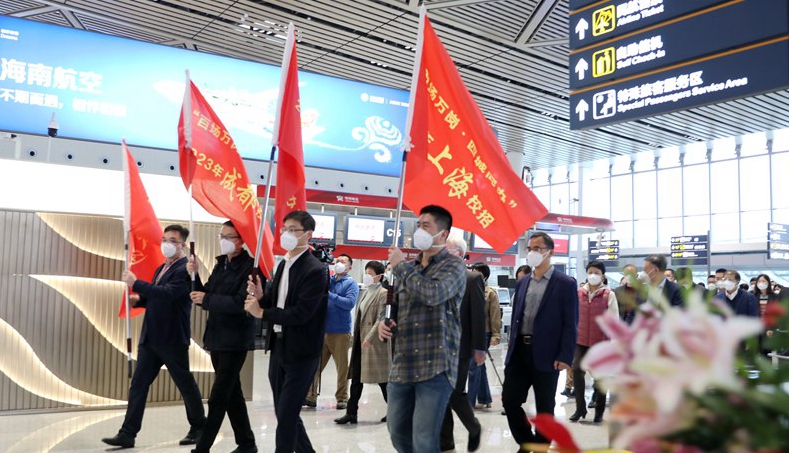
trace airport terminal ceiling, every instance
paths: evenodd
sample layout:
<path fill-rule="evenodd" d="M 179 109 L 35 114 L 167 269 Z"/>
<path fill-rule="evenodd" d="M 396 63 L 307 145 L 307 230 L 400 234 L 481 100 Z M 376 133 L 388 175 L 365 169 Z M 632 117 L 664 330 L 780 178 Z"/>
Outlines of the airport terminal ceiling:
<path fill-rule="evenodd" d="M 789 91 L 783 90 L 748 98 L 585 131 L 569 131 L 568 0 L 425 0 L 432 23 L 458 67 L 465 82 L 500 139 L 504 151 L 524 151 L 524 164 L 534 169 L 571 164 L 712 139 L 789 127 Z M 292 20 L 298 29 L 299 65 L 302 70 L 408 90 L 412 71 L 420 0 L 279 0 L 270 2 L 242 0 L 5 0 L 0 3 L 0 14 L 277 65 L 281 63 L 285 27 Z"/>

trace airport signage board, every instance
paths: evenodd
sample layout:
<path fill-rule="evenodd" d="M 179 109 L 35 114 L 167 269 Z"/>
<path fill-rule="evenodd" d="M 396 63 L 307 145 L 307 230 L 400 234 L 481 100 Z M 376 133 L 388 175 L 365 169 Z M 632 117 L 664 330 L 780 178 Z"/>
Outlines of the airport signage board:
<path fill-rule="evenodd" d="M 789 260 L 789 225 L 774 223 L 768 223 L 768 259 Z"/>
<path fill-rule="evenodd" d="M 684 266 L 707 265 L 709 261 L 710 252 L 708 235 L 697 235 L 693 236 L 677 236 L 671 238 L 671 266 Z"/>
<path fill-rule="evenodd" d="M 598 260 L 603 262 L 607 266 L 611 266 L 615 267 L 619 265 L 618 259 L 619 261 L 620 244 L 619 240 L 604 240 L 600 241 L 588 240 L 588 257 L 589 261 Z"/>
<path fill-rule="evenodd" d="M 573 50 L 595 44 L 601 41 L 611 39 L 624 34 L 688 14 L 723 2 L 726 0 L 654 0 L 638 1 L 611 0 L 580 11 L 574 11 L 570 13 L 570 49 Z"/>
<path fill-rule="evenodd" d="M 639 33 L 628 34 L 592 47 L 570 53 L 570 89 L 574 90 L 666 66 L 789 33 L 789 1 L 746 0 L 738 3 L 729 3 L 688 15 L 663 23 Z"/>
<path fill-rule="evenodd" d="M 789 35 L 710 56 L 580 90 L 570 94 L 570 126 L 572 130 L 592 128 L 666 113 L 781 89 L 789 86 Z"/>

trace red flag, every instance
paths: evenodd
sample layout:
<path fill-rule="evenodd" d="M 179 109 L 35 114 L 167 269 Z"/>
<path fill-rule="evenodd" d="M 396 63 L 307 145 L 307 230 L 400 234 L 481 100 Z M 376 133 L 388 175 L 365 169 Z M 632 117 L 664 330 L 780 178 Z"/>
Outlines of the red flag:
<path fill-rule="evenodd" d="M 412 149 L 407 158 L 403 199 L 406 206 L 414 212 L 429 204 L 440 204 L 452 213 L 454 226 L 474 232 L 499 252 L 503 252 L 513 244 L 523 232 L 549 212 L 513 170 L 487 121 L 464 84 L 454 63 L 437 36 L 425 14 L 424 14 L 421 54 L 417 53 L 417 65 L 410 109 L 413 118 L 409 120 Z"/>
<path fill-rule="evenodd" d="M 179 140 L 179 159 L 182 179 L 187 189 L 192 185 L 192 196 L 206 211 L 215 216 L 229 218 L 246 244 L 254 252 L 257 248 L 257 235 L 261 214 L 261 209 L 254 189 L 249 181 L 244 164 L 228 131 L 195 85 L 188 80 L 188 90 L 185 96 L 178 128 Z M 260 251 L 262 259 L 261 269 L 267 277 L 271 277 L 275 261 L 272 251 L 272 233 L 266 226 Z"/>
<path fill-rule="evenodd" d="M 155 214 L 141 180 L 136 163 L 124 140 L 122 146 L 125 155 L 123 161 L 125 177 L 125 202 L 124 231 L 128 233 L 128 252 L 127 261 L 129 269 L 141 280 L 151 282 L 157 267 L 165 261 L 160 245 L 163 234 L 162 228 Z M 125 291 L 118 317 L 126 318 L 126 299 Z M 130 311 L 130 316 L 134 317 L 144 312 L 143 308 L 133 307 Z"/>
<path fill-rule="evenodd" d="M 276 182 L 275 224 L 277 232 L 284 226 L 283 217 L 294 210 L 306 210 L 305 179 L 300 109 L 300 101 L 298 81 L 298 64 L 293 23 L 289 27 L 282 67 L 282 73 L 277 113 L 272 140 L 272 144 L 279 147 Z M 274 253 L 283 255 L 287 252 L 280 245 L 278 236 L 275 241 Z"/>

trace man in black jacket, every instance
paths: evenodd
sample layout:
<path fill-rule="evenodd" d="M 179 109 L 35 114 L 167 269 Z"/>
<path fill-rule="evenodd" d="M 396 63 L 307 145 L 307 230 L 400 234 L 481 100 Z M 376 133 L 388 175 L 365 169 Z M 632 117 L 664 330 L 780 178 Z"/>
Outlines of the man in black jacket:
<path fill-rule="evenodd" d="M 664 274 L 667 267 L 667 261 L 664 255 L 648 255 L 644 260 L 643 271 L 638 277 L 642 284 L 648 285 L 658 289 L 668 303 L 672 306 L 682 306 L 683 302 L 679 285 L 668 280 Z M 653 304 L 658 301 L 650 300 Z"/>
<path fill-rule="evenodd" d="M 473 409 L 465 391 L 471 359 L 479 366 L 485 361 L 487 344 L 486 333 L 485 292 L 482 274 L 474 272 L 467 272 L 467 283 L 463 299 L 460 306 L 461 326 L 461 335 L 459 353 L 458 378 L 449 400 L 441 430 L 440 439 L 440 448 L 442 452 L 452 451 L 455 449 L 453 433 L 454 424 L 452 410 L 456 413 L 463 424 L 469 432 L 467 451 L 472 452 L 477 450 L 480 443 L 482 430 L 479 422 L 474 416 Z M 458 256 L 462 259 L 466 253 L 466 243 L 462 238 L 454 236 L 447 239 L 446 248 L 449 253 Z"/>
<path fill-rule="evenodd" d="M 184 244 L 189 234 L 189 230 L 179 225 L 170 225 L 165 228 L 161 247 L 166 260 L 155 272 L 151 283 L 140 280 L 129 270 L 124 271 L 122 279 L 135 294 L 130 295 L 130 301 L 134 306 L 146 308 L 138 347 L 137 360 L 129 391 L 129 400 L 123 425 L 115 437 L 101 439 L 105 444 L 126 448 L 134 447 L 136 434 L 140 431 L 149 388 L 161 370 L 162 365 L 166 365 L 169 373 L 182 395 L 190 427 L 188 434 L 180 441 L 181 445 L 194 444 L 205 422 L 205 414 L 199 389 L 189 369 L 188 351 L 191 338 L 190 320 L 191 310 L 191 301 L 189 297 L 190 281 L 185 271 L 187 260 L 184 251 Z"/>
<path fill-rule="evenodd" d="M 198 275 L 196 282 L 196 290 L 190 294 L 193 302 L 209 312 L 204 335 L 204 348 L 209 351 L 215 372 L 215 379 L 208 401 L 208 418 L 193 453 L 208 453 L 227 413 L 233 429 L 237 446 L 233 453 L 254 453 L 258 451 L 250 424 L 246 403 L 241 387 L 240 374 L 249 350 L 254 349 L 254 323 L 244 309 L 244 302 L 247 292 L 247 280 L 254 267 L 254 259 L 242 247 L 244 242 L 230 220 L 223 224 L 219 235 L 221 253 L 207 282 L 203 284 Z M 196 269 L 195 263 L 190 260 L 186 268 L 189 273 Z"/>
<path fill-rule="evenodd" d="M 315 228 L 315 219 L 306 211 L 293 211 L 285 216 L 280 239 L 281 246 L 288 252 L 278 266 L 271 285 L 265 293 L 260 282 L 247 286 L 254 294 L 246 298 L 245 309 L 254 316 L 268 321 L 266 349 L 272 351 L 269 366 L 269 379 L 272 390 L 277 421 L 275 453 L 309 453 L 314 451 L 300 416 L 302 404 L 315 375 L 322 352 L 328 296 L 328 268 L 310 253 L 308 243 Z"/>

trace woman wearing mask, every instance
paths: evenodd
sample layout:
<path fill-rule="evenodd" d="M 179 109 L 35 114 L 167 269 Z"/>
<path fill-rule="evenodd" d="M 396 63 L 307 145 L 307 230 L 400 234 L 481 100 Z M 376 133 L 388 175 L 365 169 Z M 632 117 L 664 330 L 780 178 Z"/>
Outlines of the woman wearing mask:
<path fill-rule="evenodd" d="M 772 304 L 778 300 L 778 296 L 773 290 L 769 276 L 765 274 L 761 274 L 757 276 L 754 290 L 754 294 L 759 304 L 759 309 L 760 317 L 763 321 L 765 310 L 768 304 Z M 772 330 L 766 330 L 765 335 L 769 337 L 773 335 L 774 331 Z M 762 354 L 766 355 L 771 351 L 767 349 L 761 348 Z M 765 338 L 762 336 L 760 339 L 760 344 L 764 342 Z"/>
<path fill-rule="evenodd" d="M 596 322 L 596 318 L 607 311 L 617 317 L 619 316 L 617 299 L 613 291 L 604 284 L 605 268 L 604 263 L 598 260 L 592 260 L 587 265 L 587 282 L 580 287 L 578 291 L 579 308 L 577 344 L 572 368 L 575 390 L 576 410 L 574 414 L 569 417 L 569 421 L 576 422 L 587 415 L 585 395 L 585 372 L 579 365 L 591 346 L 608 339 Z M 594 423 L 602 423 L 605 406 L 606 392 L 596 388 L 596 394 Z"/>
<path fill-rule="evenodd" d="M 382 342 L 377 335 L 377 325 L 379 317 L 387 301 L 388 290 L 382 286 L 382 279 L 385 274 L 384 265 L 377 261 L 371 261 L 366 264 L 363 276 L 363 283 L 366 289 L 359 302 L 357 307 L 352 340 L 352 348 L 348 376 L 351 381 L 350 396 L 344 416 L 333 421 L 338 424 L 357 424 L 358 403 L 361 396 L 364 383 L 377 384 L 381 389 L 384 401 L 387 401 L 387 384 L 391 355 L 390 349 L 387 343 Z M 385 415 L 380 422 L 387 421 Z"/>

